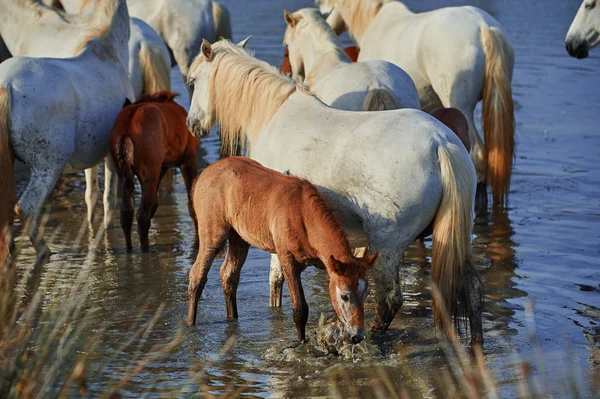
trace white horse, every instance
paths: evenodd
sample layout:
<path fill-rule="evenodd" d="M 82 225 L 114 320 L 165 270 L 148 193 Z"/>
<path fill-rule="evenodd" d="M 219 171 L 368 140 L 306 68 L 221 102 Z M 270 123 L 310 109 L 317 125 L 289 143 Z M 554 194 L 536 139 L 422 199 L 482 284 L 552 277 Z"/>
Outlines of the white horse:
<path fill-rule="evenodd" d="M 223 41 L 212 45 L 204 41 L 201 53 L 192 64 L 190 75 L 195 87 L 187 122 L 194 135 L 205 136 L 216 122 L 220 124 L 222 140 L 226 142 L 247 142 L 248 155 L 267 167 L 307 178 L 318 187 L 345 227 L 354 246 L 368 246 L 371 251 L 380 250 L 373 273 L 377 294 L 377 315 L 373 328 L 385 330 L 402 304 L 399 269 L 404 251 L 410 243 L 433 222 L 432 275 L 444 298 L 443 303 L 433 302 L 435 322 L 442 327 L 441 313 L 444 304 L 453 316 L 468 315 L 471 326 L 471 336 L 474 341 L 482 341 L 481 319 L 483 287 L 472 264 L 470 247 L 476 179 L 475 170 L 463 145 L 451 131 L 432 117 L 418 110 L 406 109 L 383 112 L 347 112 L 328 107 L 302 85 L 280 74 L 274 67 L 252 57 L 241 47 Z M 277 305 L 281 305 L 282 271 L 274 269 L 271 289 Z M 190 280 L 190 289 L 200 282 Z M 296 312 L 301 304 L 293 304 Z"/>
<path fill-rule="evenodd" d="M 405 108 L 420 109 L 419 97 L 415 86 L 409 75 L 394 64 L 384 61 L 370 61 L 358 63 L 352 63 L 345 53 L 338 38 L 317 9 L 305 8 L 294 13 L 284 12 L 284 17 L 288 25 L 284 37 L 284 43 L 288 49 L 293 78 L 299 82 L 303 82 L 325 103 L 335 108 L 352 111 L 372 111 Z"/>
<path fill-rule="evenodd" d="M 34 0 L 5 0 L 0 3 L 0 35 L 6 39 L 8 48 L 14 56 L 65 58 L 73 57 L 79 52 L 78 48 L 85 36 L 90 22 L 95 18 L 94 14 L 81 15 L 67 14 L 41 4 Z M 128 71 L 134 92 L 135 100 L 145 94 L 151 94 L 170 89 L 170 55 L 164 42 L 152 28 L 144 22 L 136 18 L 130 18 L 130 33 L 128 45 L 129 53 Z M 86 169 L 86 191 L 87 219 L 91 222 L 99 194 L 97 167 Z M 89 13 L 93 13 L 95 7 L 90 7 Z M 105 206 L 108 201 L 105 189 Z"/>
<path fill-rule="evenodd" d="M 344 20 L 349 32 L 356 40 L 360 48 L 359 61 L 380 59 L 392 62 L 404 69 L 414 81 L 420 96 L 422 109 L 429 112 L 441 106 L 458 108 L 467 118 L 469 123 L 471 154 L 478 176 L 478 206 L 487 203 L 486 183 L 491 186 L 494 203 L 504 203 L 508 197 L 514 152 L 514 116 L 511 84 L 514 61 L 514 53 L 507 34 L 499 22 L 485 12 L 475 7 L 450 7 L 422 13 L 413 13 L 403 3 L 391 0 L 317 0 L 324 11 L 334 7 Z M 481 98 L 483 102 L 483 127 L 485 138 L 485 146 L 474 123 L 474 109 Z"/>
<path fill-rule="evenodd" d="M 568 31 L 566 38 L 566 49 L 570 56 L 580 59 L 588 57 L 589 51 L 600 43 L 600 2 L 597 0 L 584 0 L 581 5 Z"/>
<path fill-rule="evenodd" d="M 12 170 L 13 155 L 31 168 L 31 177 L 15 208 L 23 224 L 29 220 L 33 221 L 30 236 L 38 252 L 44 253 L 47 249 L 37 230 L 35 221 L 41 207 L 53 189 L 64 167 L 69 164 L 76 169 L 90 169 L 106 158 L 105 187 L 105 225 L 109 223 L 116 204 L 116 177 L 114 164 L 108 153 L 108 140 L 113 123 L 127 98 L 134 99 L 127 72 L 128 58 L 129 17 L 125 0 L 102 0 L 89 26 L 87 36 L 81 39 L 79 56 L 65 59 L 14 57 L 0 64 L 0 142 L 11 145 L 15 153 L 3 153 L 1 171 Z M 14 184 L 14 174 L 0 173 L 1 186 Z M 0 227 L 10 222 L 0 220 Z"/>

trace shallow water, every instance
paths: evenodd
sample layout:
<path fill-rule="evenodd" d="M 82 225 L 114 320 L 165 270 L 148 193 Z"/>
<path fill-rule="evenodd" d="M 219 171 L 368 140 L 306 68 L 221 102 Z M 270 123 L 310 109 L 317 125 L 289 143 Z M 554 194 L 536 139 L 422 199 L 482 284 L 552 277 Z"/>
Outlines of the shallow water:
<path fill-rule="evenodd" d="M 561 397 L 565 373 L 571 373 L 585 386 L 600 372 L 600 182 L 600 113 L 600 49 L 582 62 L 568 57 L 564 49 L 564 37 L 580 1 L 548 0 L 540 3 L 517 0 L 444 1 L 427 0 L 408 3 L 418 12 L 446 5 L 473 4 L 493 14 L 509 31 L 517 54 L 513 85 L 517 123 L 517 152 L 508 210 L 478 215 L 474 233 L 474 255 L 486 289 L 484 324 L 486 360 L 505 397 L 518 391 L 521 360 L 534 361 L 547 390 Z M 428 288 L 429 264 L 421 251 L 415 245 L 407 252 L 402 273 L 406 303 L 387 334 L 375 342 L 378 354 L 357 362 L 317 356 L 306 348 L 293 349 L 295 334 L 289 298 L 285 290 L 282 310 L 269 308 L 268 255 L 252 248 L 244 269 L 238 293 L 239 321 L 227 322 L 218 273 L 220 261 L 213 266 L 199 308 L 198 323 L 167 356 L 152 362 L 122 390 L 125 395 L 136 396 L 143 392 L 174 396 L 196 393 L 200 386 L 205 393 L 222 394 L 233 391 L 258 396 L 322 396 L 330 394 L 331 378 L 336 379 L 343 395 L 370 396 L 384 371 L 396 389 L 429 390 L 428 382 L 443 359 L 433 337 Z M 113 357 L 106 369 L 89 381 L 91 392 L 103 391 L 110 377 L 131 369 L 138 347 L 119 348 L 132 336 L 132 329 L 142 310 L 141 321 L 148 321 L 162 304 L 164 309 L 143 347 L 147 350 L 156 344 L 165 345 L 173 337 L 187 311 L 187 274 L 193 259 L 193 228 L 187 212 L 183 180 L 177 173 L 173 193 L 163 192 L 150 236 L 151 253 L 127 255 L 121 229 L 117 223 L 102 237 L 90 275 L 91 288 L 87 307 L 98 307 L 95 323 L 110 326 L 101 335 L 101 345 L 91 353 L 91 361 Z M 81 227 L 85 217 L 83 173 L 66 173 L 47 206 L 51 213 L 47 228 L 56 255 L 38 276 L 42 279 L 58 269 L 61 275 L 53 285 L 57 290 L 72 283 L 81 268 L 94 234 Z M 292 10 L 311 5 L 311 1 L 223 0 L 231 11 L 235 40 L 254 35 L 249 45 L 260 58 L 279 66 L 282 52 L 283 8 Z M 308 330 L 314 331 L 321 312 L 331 311 L 324 273 L 309 268 L 302 277 L 310 309 Z M 202 140 L 199 161 L 201 168 L 218 159 L 218 139 L 214 134 Z M 175 91 L 186 93 L 177 69 L 172 74 Z M 83 248 L 76 252 L 71 247 L 81 229 L 83 233 Z M 24 265 L 34 257 L 29 248 L 21 258 Z M 366 310 L 371 318 L 375 312 L 372 295 Z M 98 204 L 95 226 L 99 226 L 101 209 Z M 205 369 L 205 375 L 189 373 L 200 368 Z M 525 309 L 533 304 L 533 318 Z M 186 94 L 179 100 L 187 107 Z"/>

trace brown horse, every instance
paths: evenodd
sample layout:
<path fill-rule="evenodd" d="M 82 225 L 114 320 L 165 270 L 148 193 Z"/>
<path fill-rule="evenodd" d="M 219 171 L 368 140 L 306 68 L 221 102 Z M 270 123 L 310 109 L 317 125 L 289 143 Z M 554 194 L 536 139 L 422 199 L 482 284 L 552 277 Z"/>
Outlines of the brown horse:
<path fill-rule="evenodd" d="M 289 59 L 289 52 L 286 46 L 284 53 L 284 58 L 282 64 L 280 68 L 280 73 L 281 73 L 287 76 L 292 76 L 292 70 L 291 65 Z M 358 55 L 360 50 L 355 46 L 345 47 L 344 51 L 349 58 L 353 62 L 357 62 Z"/>
<path fill-rule="evenodd" d="M 300 342 L 305 340 L 305 328 L 308 316 L 308 308 L 301 283 L 301 273 L 309 264 L 326 269 L 330 279 L 329 290 L 330 298 L 335 311 L 345 328 L 346 337 L 354 343 L 364 340 L 364 301 L 369 292 L 369 286 L 365 276 L 366 271 L 372 267 L 378 253 L 360 258 L 353 257 L 346 235 L 338 222 L 315 187 L 307 181 L 271 170 L 250 159 L 242 157 L 229 157 L 216 162 L 204 170 L 195 184 L 193 196 L 194 207 L 198 220 L 199 253 L 189 275 L 189 312 L 187 321 L 190 326 L 195 324 L 198 300 L 206 283 L 209 270 L 215 258 L 224 248 L 227 241 L 229 245 L 220 273 L 228 318 L 237 318 L 236 294 L 241 270 L 246 258 L 250 245 L 278 255 L 288 287 L 293 308 L 293 317 Z"/>
<path fill-rule="evenodd" d="M 464 145 L 468 152 L 470 150 L 469 128 L 467 119 L 461 111 L 455 108 L 441 108 L 434 109 L 430 114 L 443 123 L 455 133 Z"/>
<path fill-rule="evenodd" d="M 191 195 L 193 182 L 197 175 L 196 154 L 199 143 L 199 139 L 190 134 L 186 125 L 187 111 L 174 101 L 175 94 L 168 92 L 161 92 L 156 94 L 144 96 L 136 103 L 125 107 L 117 117 L 110 138 L 110 150 L 117 167 L 123 190 L 123 198 L 121 208 L 121 225 L 125 234 L 127 250 L 132 251 L 131 233 L 133 221 L 133 203 L 134 175 L 136 175 L 142 187 L 142 197 L 137 218 L 141 250 L 146 253 L 149 249 L 148 234 L 152 218 L 157 210 L 157 191 L 161 180 L 168 168 L 179 167 L 183 176 L 188 194 L 188 208 L 196 227 Z"/>

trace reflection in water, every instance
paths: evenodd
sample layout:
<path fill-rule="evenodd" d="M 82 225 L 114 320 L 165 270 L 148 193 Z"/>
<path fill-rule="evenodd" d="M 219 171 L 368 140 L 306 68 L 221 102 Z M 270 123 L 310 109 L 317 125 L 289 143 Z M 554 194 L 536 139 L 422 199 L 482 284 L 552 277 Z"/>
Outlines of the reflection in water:
<path fill-rule="evenodd" d="M 569 58 L 564 51 L 564 35 L 579 2 L 548 0 L 543 4 L 513 0 L 425 0 L 408 2 L 416 12 L 446 5 L 474 4 L 493 14 L 510 32 L 516 52 L 514 95 L 517 105 L 517 153 L 508 209 L 493 209 L 476 217 L 473 246 L 475 263 L 485 285 L 484 331 L 487 362 L 500 385 L 508 389 L 507 394 L 517 391 L 519 368 L 514 352 L 527 356 L 532 354 L 524 305 L 531 299 L 540 347 L 544 353 L 557 353 L 562 361 L 546 364 L 547 377 L 560 383 L 565 362 L 574 364 L 587 377 L 600 370 L 599 357 L 600 293 L 598 259 L 600 232 L 600 170 L 596 104 L 600 103 L 600 57 L 593 55 L 583 62 Z M 430 276 L 429 254 L 430 240 L 423 245 L 414 244 L 406 251 L 401 276 L 405 303 L 387 334 L 370 338 L 382 355 L 358 364 L 329 357 L 316 357 L 301 348 L 285 359 L 281 354 L 296 343 L 290 303 L 285 288 L 282 309 L 269 308 L 269 256 L 252 248 L 243 270 L 238 293 L 239 321 L 227 321 L 219 274 L 220 260 L 213 265 L 199 307 L 198 326 L 184 330 L 183 342 L 151 364 L 125 387 L 125 394 L 137 396 L 146 391 L 173 396 L 201 391 L 213 394 L 241 392 L 259 396 L 323 396 L 331 394 L 329 381 L 336 381 L 341 396 L 367 396 L 376 390 L 384 372 L 397 392 L 406 387 L 410 393 L 431 391 L 431 375 L 444 364 L 433 330 L 428 283 Z M 96 309 L 97 329 L 86 334 L 101 332 L 101 345 L 89 353 L 90 365 L 110 359 L 106 369 L 91 369 L 89 385 L 93 394 L 104 390 L 112 376 L 124 374 L 141 351 L 166 345 L 178 332 L 187 307 L 187 274 L 194 259 L 192 224 L 187 211 L 185 188 L 180 174 L 176 172 L 173 192 L 160 192 L 158 212 L 152 222 L 150 254 L 140 254 L 137 238 L 134 254 L 127 255 L 119 220 L 103 235 L 90 276 L 90 292 L 85 308 Z M 46 231 L 55 254 L 49 265 L 35 269 L 30 289 L 42 281 L 58 292 L 73 283 L 83 264 L 102 218 L 100 201 L 91 231 L 85 224 L 84 174 L 68 171 L 63 176 L 47 205 L 50 215 Z M 285 26 L 281 13 L 284 7 L 291 10 L 312 5 L 311 0 L 257 1 L 223 0 L 232 14 L 235 40 L 253 34 L 251 45 L 258 57 L 278 65 L 281 61 L 281 41 Z M 302 276 L 310 311 L 307 333 L 316 327 L 321 312 L 331 312 L 326 273 L 310 268 Z M 199 171 L 218 158 L 218 137 L 214 132 L 202 141 L 198 154 Z M 160 308 L 165 307 L 145 339 L 135 335 L 136 326 L 150 322 Z M 183 95 L 177 100 L 186 107 L 189 101 L 178 72 L 173 70 L 173 88 Z M 21 259 L 24 266 L 36 257 L 27 241 Z M 375 313 L 374 294 L 366 303 L 367 324 Z M 18 186 L 22 189 L 26 174 L 20 172 Z M 131 339 L 132 345 L 121 349 Z"/>

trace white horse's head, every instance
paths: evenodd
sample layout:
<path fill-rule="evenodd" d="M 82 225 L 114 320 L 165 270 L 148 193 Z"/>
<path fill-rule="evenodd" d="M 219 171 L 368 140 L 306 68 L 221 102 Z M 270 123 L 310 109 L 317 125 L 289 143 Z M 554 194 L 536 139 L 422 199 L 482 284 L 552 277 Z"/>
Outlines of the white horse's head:
<path fill-rule="evenodd" d="M 200 53 L 193 62 L 190 67 L 188 85 L 193 85 L 194 89 L 190 103 L 190 108 L 186 122 L 190 132 L 197 137 L 204 137 L 208 135 L 211 128 L 216 122 L 216 115 L 211 111 L 209 102 L 210 78 L 212 67 L 212 62 L 215 49 L 208 41 L 203 40 Z M 238 46 L 245 47 L 250 38 L 249 37 L 238 43 Z M 217 43 L 214 47 L 219 47 Z"/>
<path fill-rule="evenodd" d="M 566 47 L 568 54 L 579 59 L 587 57 L 590 49 L 594 47 L 600 43 L 600 0 L 584 0 L 581 5 L 570 27 L 566 37 Z"/>
<path fill-rule="evenodd" d="M 316 0 L 316 4 L 324 18 L 338 36 L 345 31 L 346 31 L 347 27 L 345 22 L 340 13 L 338 9 L 335 5 L 335 0 Z"/>
<path fill-rule="evenodd" d="M 297 35 L 296 33 L 298 26 L 302 21 L 303 17 L 297 13 L 292 14 L 285 10 L 284 11 L 284 18 L 287 24 L 287 28 L 284 35 L 284 45 L 286 45 L 288 49 L 288 55 L 290 64 L 292 71 L 292 75 L 293 79 L 301 83 L 304 81 L 305 76 L 304 61 L 302 56 L 302 52 L 298 47 L 298 43 L 296 39 Z"/>

